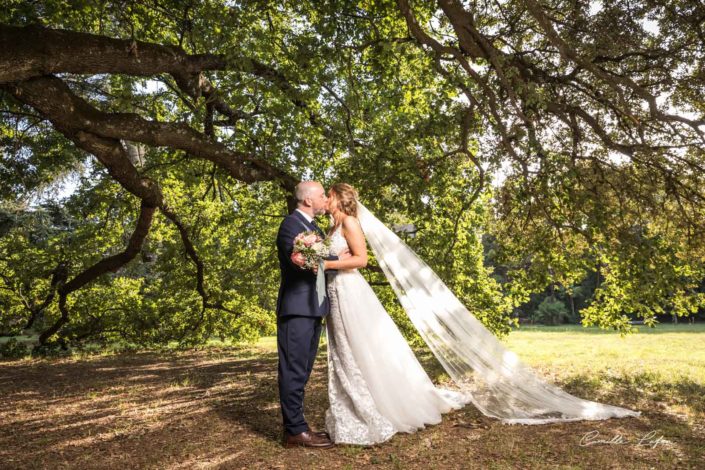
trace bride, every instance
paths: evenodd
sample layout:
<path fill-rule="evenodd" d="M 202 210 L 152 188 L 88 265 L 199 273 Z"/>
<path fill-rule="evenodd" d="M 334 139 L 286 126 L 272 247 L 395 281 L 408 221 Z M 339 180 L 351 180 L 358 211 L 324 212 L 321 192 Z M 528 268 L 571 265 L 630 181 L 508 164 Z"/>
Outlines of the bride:
<path fill-rule="evenodd" d="M 410 433 L 441 421 L 441 414 L 471 403 L 487 416 L 497 418 L 506 424 L 532 424 L 638 416 L 640 412 L 586 400 L 571 395 L 540 379 L 510 351 L 465 308 L 431 269 L 401 240 L 377 219 L 359 202 L 354 187 L 340 182 L 330 188 L 327 208 L 334 224 L 329 233 L 332 255 L 348 249 L 352 256 L 342 260 L 326 260 L 324 268 L 338 271 L 327 275 L 327 290 L 331 310 L 326 321 L 328 343 L 329 403 L 325 418 L 326 429 L 333 443 L 367 445 L 384 442 L 398 432 Z M 366 237 L 374 254 L 412 323 L 457 387 L 458 391 L 436 387 L 421 366 L 411 349 L 358 269 L 367 265 Z"/>

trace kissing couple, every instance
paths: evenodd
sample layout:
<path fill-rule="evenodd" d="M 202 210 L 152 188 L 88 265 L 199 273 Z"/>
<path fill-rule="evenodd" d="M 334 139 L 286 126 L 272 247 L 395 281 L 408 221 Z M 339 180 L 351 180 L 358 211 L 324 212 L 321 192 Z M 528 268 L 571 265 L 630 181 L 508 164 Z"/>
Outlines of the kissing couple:
<path fill-rule="evenodd" d="M 411 433 L 442 421 L 441 415 L 471 403 L 485 415 L 498 419 L 504 424 L 533 424 L 639 416 L 640 412 L 578 398 L 543 380 L 510 351 L 467 310 L 429 266 L 359 201 L 357 191 L 347 183 L 336 183 L 326 193 L 320 182 L 302 181 L 294 189 L 298 207 L 281 222 L 276 241 L 281 274 L 277 306 L 278 384 L 283 422 L 283 443 L 286 448 L 299 446 L 329 448 L 337 444 L 371 445 L 385 442 L 398 432 Z M 367 242 L 415 328 L 452 380 L 457 390 L 435 386 L 370 286 L 358 269 L 366 267 L 368 259 Z M 315 361 L 324 317 L 327 331 L 328 394 L 329 406 L 325 413 L 325 431 L 314 432 L 304 418 L 304 392 Z M 321 265 L 325 273 L 325 295 L 322 299 L 316 289 L 317 273 L 292 256 L 296 237 L 308 231 L 314 231 L 329 242 L 329 253 Z M 327 235 L 316 225 L 314 217 L 328 213 L 332 223 Z"/>

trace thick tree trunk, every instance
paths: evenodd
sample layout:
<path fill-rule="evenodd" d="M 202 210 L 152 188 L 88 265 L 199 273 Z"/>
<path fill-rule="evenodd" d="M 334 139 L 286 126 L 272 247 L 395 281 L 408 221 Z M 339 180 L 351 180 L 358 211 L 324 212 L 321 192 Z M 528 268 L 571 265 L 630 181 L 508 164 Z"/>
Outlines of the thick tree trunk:
<path fill-rule="evenodd" d="M 63 72 L 81 74 L 116 73 L 141 76 L 151 76 L 163 73 L 184 76 L 198 73 L 204 70 L 222 70 L 226 68 L 226 61 L 222 56 L 210 54 L 188 55 L 181 48 L 129 40 L 117 39 L 87 33 L 50 29 L 35 25 L 22 27 L 0 24 L 0 83 L 15 82 L 33 77 Z"/>

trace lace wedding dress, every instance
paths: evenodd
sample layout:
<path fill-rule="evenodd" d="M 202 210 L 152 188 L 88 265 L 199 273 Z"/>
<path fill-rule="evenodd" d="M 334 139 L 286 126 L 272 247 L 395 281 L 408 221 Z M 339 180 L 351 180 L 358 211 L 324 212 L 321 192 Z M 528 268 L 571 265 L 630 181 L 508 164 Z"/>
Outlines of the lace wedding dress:
<path fill-rule="evenodd" d="M 467 310 L 442 281 L 410 248 L 358 201 L 358 218 L 368 243 L 404 309 L 420 335 L 461 392 L 435 387 L 367 282 L 357 270 L 340 271 L 328 280 L 327 287 L 331 308 L 326 323 L 328 342 L 329 392 L 330 407 L 326 412 L 326 427 L 333 441 L 338 443 L 371 444 L 385 441 L 398 431 L 409 432 L 440 422 L 442 413 L 459 408 L 470 402 L 486 416 L 497 418 L 504 424 L 535 424 L 641 416 L 640 412 L 576 397 L 543 380 L 525 365 Z M 348 246 L 339 229 L 331 235 L 331 253 L 336 254 Z"/>
<path fill-rule="evenodd" d="M 333 442 L 366 445 L 384 442 L 398 432 L 413 432 L 441 421 L 441 414 L 461 407 L 469 402 L 469 397 L 457 392 L 435 387 L 407 343 L 365 279 L 357 269 L 340 271 L 329 277 L 327 288 L 330 304 L 330 312 L 326 319 L 328 347 L 328 390 L 330 406 L 325 415 L 326 428 Z M 331 253 L 336 254 L 348 247 L 339 227 L 331 236 Z"/>

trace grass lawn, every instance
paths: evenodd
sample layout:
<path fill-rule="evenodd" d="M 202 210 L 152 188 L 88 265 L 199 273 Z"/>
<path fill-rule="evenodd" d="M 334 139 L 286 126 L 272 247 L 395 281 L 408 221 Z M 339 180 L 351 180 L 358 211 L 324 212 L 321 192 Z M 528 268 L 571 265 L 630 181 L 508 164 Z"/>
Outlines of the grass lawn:
<path fill-rule="evenodd" d="M 158 469 L 227 468 L 472 468 L 484 469 L 542 468 L 705 468 L 705 324 L 640 327 L 640 334 L 622 338 L 616 333 L 581 327 L 521 327 L 504 342 L 542 376 L 580 397 L 642 411 L 642 417 L 532 426 L 506 426 L 482 415 L 471 406 L 445 415 L 442 423 L 413 434 L 399 434 L 387 443 L 375 447 L 339 446 L 329 450 L 283 449 L 279 442 L 281 429 L 276 379 L 276 344 L 274 338 L 263 338 L 254 346 L 225 348 L 216 344 L 194 352 L 149 352 L 0 362 L 0 468 L 151 468 Z M 313 427 L 321 430 L 327 402 L 325 341 L 306 393 L 306 416 Z M 435 381 L 444 382 L 448 379 L 428 352 L 418 351 L 423 363 Z M 581 445 L 588 433 L 600 433 L 594 439 L 611 442 Z"/>
<path fill-rule="evenodd" d="M 619 334 L 594 328 L 586 328 L 579 326 L 542 327 L 524 326 L 512 332 L 504 343 L 530 365 L 539 368 L 549 369 L 559 375 L 596 373 L 637 375 L 641 374 L 661 376 L 662 381 L 692 380 L 705 385 L 705 323 L 698 324 L 658 325 L 655 329 L 638 325 L 639 333 L 622 338 Z"/>

